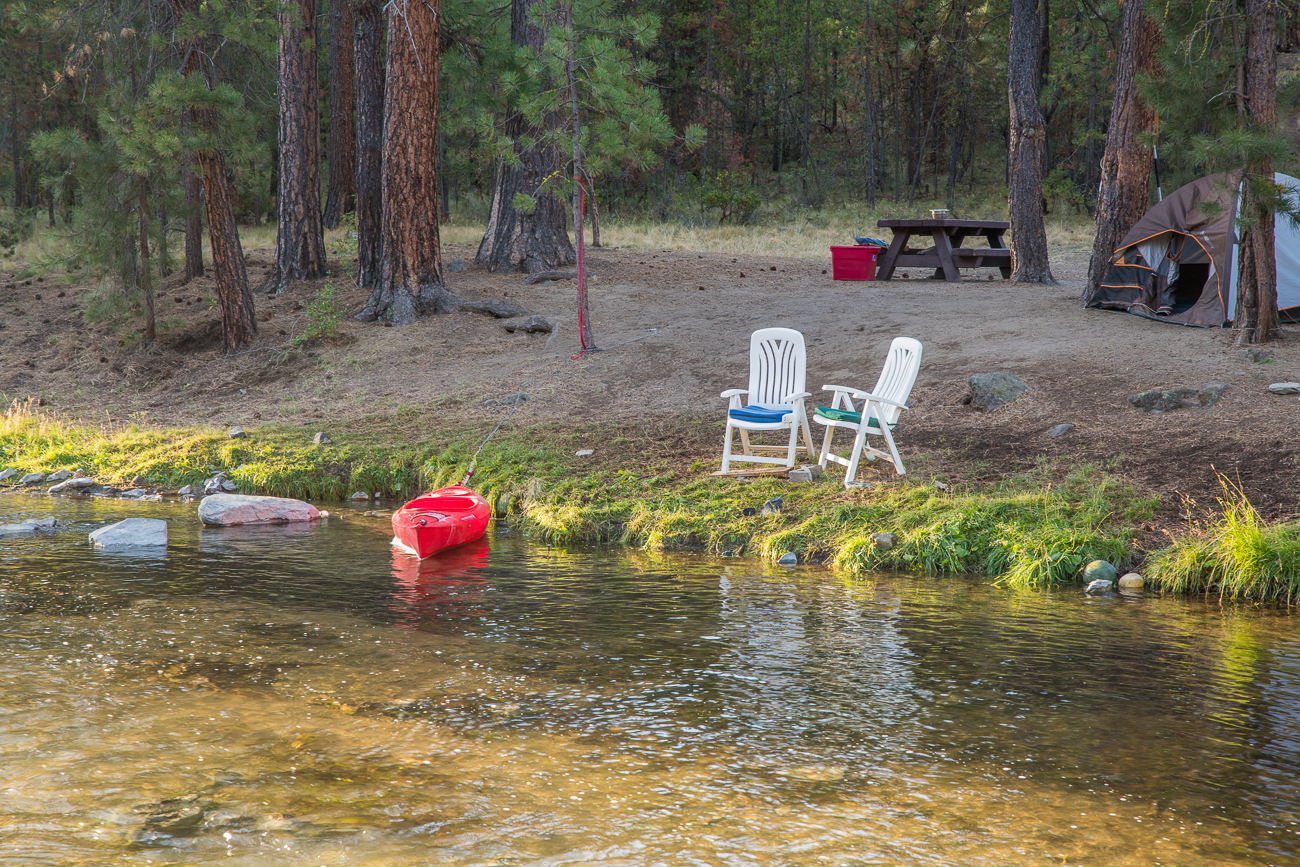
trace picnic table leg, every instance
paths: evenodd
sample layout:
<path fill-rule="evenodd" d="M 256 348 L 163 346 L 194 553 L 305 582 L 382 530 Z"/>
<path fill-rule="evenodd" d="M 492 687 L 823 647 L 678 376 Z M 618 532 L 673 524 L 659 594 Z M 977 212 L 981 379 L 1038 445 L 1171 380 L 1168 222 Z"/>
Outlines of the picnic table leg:
<path fill-rule="evenodd" d="M 909 230 L 903 229 L 893 229 L 893 238 L 888 248 L 880 261 L 875 280 L 888 280 L 892 277 L 896 261 L 909 240 L 911 234 Z"/>
<path fill-rule="evenodd" d="M 962 282 L 960 274 L 953 261 L 950 241 L 946 231 L 942 228 L 937 228 L 932 233 L 936 252 L 940 261 L 941 269 L 936 269 L 935 278 L 943 277 L 949 282 Z"/>
<path fill-rule="evenodd" d="M 985 236 L 988 242 L 989 247 L 993 249 L 1007 249 L 1004 242 L 1002 230 L 993 229 L 985 232 Z M 999 270 L 1004 279 L 1009 279 L 1011 275 L 1011 268 L 1009 266 L 1000 266 Z"/>

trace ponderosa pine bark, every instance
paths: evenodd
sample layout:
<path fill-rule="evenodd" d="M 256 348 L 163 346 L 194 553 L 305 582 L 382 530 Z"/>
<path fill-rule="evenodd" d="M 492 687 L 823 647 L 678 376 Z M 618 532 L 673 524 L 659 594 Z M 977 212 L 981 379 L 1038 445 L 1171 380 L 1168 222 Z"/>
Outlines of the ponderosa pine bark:
<path fill-rule="evenodd" d="M 1160 28 L 1144 11 L 1144 0 L 1126 0 L 1123 13 L 1120 47 L 1116 58 L 1112 107 L 1104 154 L 1101 163 L 1101 177 L 1096 206 L 1096 232 L 1091 262 L 1082 300 L 1086 305 L 1097 291 L 1123 238 L 1149 208 L 1153 150 L 1139 139 L 1145 134 L 1155 132 L 1156 112 L 1140 96 L 1137 79 L 1139 74 L 1155 72 L 1157 51 L 1161 42 Z"/>
<path fill-rule="evenodd" d="M 382 246 L 379 280 L 359 318 L 370 320 L 381 318 L 398 326 L 413 323 L 422 312 L 439 312 L 439 302 L 452 300 L 443 283 L 439 241 L 437 163 L 438 82 L 440 58 L 438 0 L 389 0 L 387 53 L 383 134 L 382 205 Z"/>
<path fill-rule="evenodd" d="M 1266 156 L 1246 166 L 1241 208 L 1246 222 L 1239 249 L 1238 289 L 1234 325 L 1237 344 L 1258 344 L 1282 337 L 1277 309 L 1274 213 L 1268 203 L 1262 200 L 1253 186 L 1273 183 L 1274 173 L 1272 159 Z M 1245 0 L 1245 19 L 1248 26 L 1244 76 L 1244 96 L 1248 126 L 1259 134 L 1270 135 L 1277 133 L 1276 96 L 1277 92 L 1276 13 L 1275 0 Z"/>
<path fill-rule="evenodd" d="M 276 266 L 273 285 L 276 292 L 284 291 L 291 280 L 316 279 L 324 276 L 326 262 L 320 196 L 319 163 L 319 88 L 318 84 L 316 0 L 281 0 L 277 16 L 279 28 L 279 180 L 278 184 Z"/>
<path fill-rule="evenodd" d="M 1043 57 L 1043 33 L 1041 4 L 1048 0 L 1011 0 L 1008 57 L 1009 125 L 1009 199 L 1012 280 L 1016 282 L 1055 283 L 1049 265 L 1043 215 L 1043 173 L 1045 157 L 1046 127 L 1040 104 L 1040 87 Z"/>
<path fill-rule="evenodd" d="M 354 113 L 354 48 L 353 44 L 354 12 L 351 0 L 330 0 L 329 80 L 330 124 L 327 152 L 329 168 L 329 181 L 323 218 L 325 227 L 331 229 L 337 228 L 343 214 L 353 210 L 355 201 L 355 162 L 356 158 Z"/>
<path fill-rule="evenodd" d="M 553 177 L 549 189 L 538 192 L 542 182 L 563 167 L 563 156 L 558 150 L 539 143 L 544 130 L 532 129 L 519 112 L 506 120 L 505 133 L 515 143 L 515 155 L 519 165 L 512 165 L 503 160 L 498 163 L 488 223 L 475 262 L 492 270 L 518 270 L 528 273 L 557 269 L 576 262 L 575 250 L 568 237 L 564 202 L 550 191 L 559 187 Z M 529 19 L 529 12 L 542 0 L 513 0 L 511 7 L 511 39 L 516 46 L 541 52 L 548 31 L 543 23 Z M 519 193 L 532 197 L 536 203 L 531 213 L 517 210 L 513 202 Z M 554 112 L 545 119 L 549 129 L 563 124 L 562 112 Z M 518 144 L 527 135 L 536 143 L 527 150 Z"/>
<path fill-rule="evenodd" d="M 182 165 L 182 173 L 184 189 L 185 229 L 184 264 L 184 276 L 183 283 L 204 275 L 204 267 L 202 249 L 202 179 L 194 172 L 191 160 L 185 160 Z"/>
<path fill-rule="evenodd" d="M 222 153 L 215 143 L 217 120 L 214 109 L 207 105 L 193 105 L 187 109 L 190 118 L 205 140 L 193 156 L 202 180 L 208 220 L 211 254 L 222 323 L 224 351 L 228 355 L 246 345 L 257 332 L 255 310 L 235 220 L 231 193 Z M 182 75 L 188 78 L 199 68 L 199 50 L 194 44 L 182 45 Z M 177 16 L 198 13 L 200 0 L 173 0 Z M 205 77 L 206 86 L 211 89 L 213 83 Z"/>
<path fill-rule="evenodd" d="M 354 47 L 354 80 L 356 147 L 355 191 L 358 244 L 357 285 L 368 288 L 375 286 L 379 278 L 382 243 L 382 155 L 384 100 L 384 81 L 382 64 L 383 26 L 380 0 L 362 0 L 355 9 L 353 37 Z"/>

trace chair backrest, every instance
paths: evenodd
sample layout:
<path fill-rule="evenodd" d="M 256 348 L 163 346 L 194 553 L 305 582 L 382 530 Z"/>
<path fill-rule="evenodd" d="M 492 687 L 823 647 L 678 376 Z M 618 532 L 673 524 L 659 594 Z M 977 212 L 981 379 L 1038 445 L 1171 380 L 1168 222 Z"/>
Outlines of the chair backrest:
<path fill-rule="evenodd" d="M 790 403 L 783 400 L 787 395 L 805 391 L 806 373 L 806 354 L 803 334 L 793 329 L 776 327 L 757 330 L 751 335 L 750 370 L 748 403 L 774 407 L 792 407 Z"/>
<path fill-rule="evenodd" d="M 917 377 L 922 355 L 922 345 L 918 340 L 907 337 L 898 337 L 893 340 L 883 369 L 875 387 L 870 391 L 875 395 L 902 404 L 906 403 Z M 891 425 L 896 423 L 902 411 L 896 407 L 884 406 L 885 421 Z"/>

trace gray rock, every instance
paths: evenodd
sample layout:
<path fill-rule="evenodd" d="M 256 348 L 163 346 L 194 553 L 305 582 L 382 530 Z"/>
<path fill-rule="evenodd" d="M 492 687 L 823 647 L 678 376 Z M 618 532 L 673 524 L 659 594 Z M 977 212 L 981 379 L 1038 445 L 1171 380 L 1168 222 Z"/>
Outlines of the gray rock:
<path fill-rule="evenodd" d="M 941 481 L 935 481 L 933 484 L 934 488 L 940 491 L 948 491 L 950 486 L 946 483 Z"/>
<path fill-rule="evenodd" d="M 87 477 L 87 475 L 82 469 L 79 468 L 73 472 L 73 479 L 82 479 Z"/>
<path fill-rule="evenodd" d="M 788 481 L 794 483 L 811 483 L 813 480 L 813 476 L 810 470 L 806 468 L 800 467 L 789 470 L 787 477 Z"/>
<path fill-rule="evenodd" d="M 228 526 L 251 524 L 294 523 L 320 520 L 320 514 L 316 507 L 302 501 L 286 498 L 225 494 L 214 494 L 201 500 L 198 511 L 199 517 L 205 525 Z"/>
<path fill-rule="evenodd" d="M 780 513 L 783 508 L 783 498 L 778 496 L 772 498 L 765 503 L 760 513 L 760 516 L 768 516 Z"/>
<path fill-rule="evenodd" d="M 149 493 L 147 490 L 140 488 L 133 488 L 128 490 L 120 492 L 118 496 L 125 498 L 138 499 L 143 497 Z"/>
<path fill-rule="evenodd" d="M 467 263 L 462 259 L 457 258 L 449 261 L 447 264 L 447 271 L 454 273 L 460 273 L 467 270 Z"/>
<path fill-rule="evenodd" d="M 896 534 L 888 532 L 874 533 L 870 537 L 874 545 L 878 550 L 885 551 L 893 549 L 897 543 L 897 538 Z"/>
<path fill-rule="evenodd" d="M 18 484 L 28 486 L 39 484 L 45 480 L 45 473 L 41 472 L 34 472 L 23 476 L 19 481 Z"/>
<path fill-rule="evenodd" d="M 237 489 L 237 485 L 233 482 L 228 480 L 222 482 L 220 486 L 222 490 L 227 493 L 234 493 Z"/>
<path fill-rule="evenodd" d="M 69 485 L 68 481 L 62 481 L 48 488 L 48 493 L 60 493 L 68 489 Z"/>
<path fill-rule="evenodd" d="M 187 484 L 180 489 L 177 493 L 181 496 L 194 496 L 194 489 L 192 485 Z"/>
<path fill-rule="evenodd" d="M 1109 592 L 1113 582 L 1109 580 L 1098 579 L 1088 583 L 1084 590 L 1085 595 L 1094 596 L 1101 596 Z"/>
<path fill-rule="evenodd" d="M 1108 562 L 1101 560 L 1095 560 L 1088 563 L 1084 568 L 1082 579 L 1086 582 L 1091 582 L 1097 580 L 1104 580 L 1108 582 L 1114 582 L 1118 577 L 1116 568 Z"/>
<path fill-rule="evenodd" d="M 1063 423 L 1054 426 L 1048 430 L 1046 435 L 1050 438 L 1058 438 L 1073 429 L 1074 425 L 1070 423 Z"/>
<path fill-rule="evenodd" d="M 369 499 L 369 495 L 365 492 L 361 491 L 357 491 L 352 494 L 349 499 L 353 501 L 366 501 Z"/>
<path fill-rule="evenodd" d="M 778 565 L 785 566 L 794 566 L 798 564 L 798 558 L 796 554 L 792 552 L 787 552 L 778 559 Z"/>
<path fill-rule="evenodd" d="M 977 408 L 988 410 L 1008 403 L 1031 389 L 1024 382 L 1014 375 L 1004 371 L 973 375 L 967 380 L 970 391 L 970 403 Z"/>
<path fill-rule="evenodd" d="M 1135 572 L 1130 572 L 1119 578 L 1118 583 L 1118 587 L 1122 590 L 1141 590 L 1144 586 L 1144 580 L 1141 575 Z"/>
<path fill-rule="evenodd" d="M 231 438 L 246 438 L 247 435 L 243 428 L 238 426 L 230 429 L 228 436 Z"/>
<path fill-rule="evenodd" d="M 555 326 L 553 322 L 545 317 L 538 315 L 533 315 L 521 320 L 511 320 L 503 323 L 503 328 L 508 332 L 513 333 L 520 331 L 527 333 L 550 333 L 554 331 Z"/>
<path fill-rule="evenodd" d="M 66 470 L 60 470 L 46 477 L 45 481 L 51 483 L 56 483 L 64 481 L 72 477 L 73 473 Z"/>
<path fill-rule="evenodd" d="M 1215 382 L 1200 388 L 1185 387 L 1163 390 L 1150 390 L 1127 397 L 1128 402 L 1135 408 L 1154 413 L 1164 412 L 1185 407 L 1206 407 L 1214 405 L 1227 389 L 1227 384 Z"/>
<path fill-rule="evenodd" d="M 809 471 L 813 479 L 815 479 L 823 477 L 825 473 L 824 469 L 818 464 L 802 464 L 801 468 Z"/>
<path fill-rule="evenodd" d="M 0 525 L 0 535 L 34 534 L 39 531 L 51 530 L 57 526 L 57 519 L 51 518 L 30 519 L 14 524 Z"/>
<path fill-rule="evenodd" d="M 67 485 L 71 488 L 76 489 L 82 489 L 94 486 L 96 483 L 93 478 L 83 476 L 81 477 L 75 477 L 67 481 Z"/>
<path fill-rule="evenodd" d="M 18 471 L 14 469 L 11 468 L 0 471 L 0 482 L 6 481 L 13 476 L 17 475 Z"/>
<path fill-rule="evenodd" d="M 582 449 L 575 452 L 575 457 L 589 457 L 595 454 L 593 449 Z"/>
<path fill-rule="evenodd" d="M 313 438 L 313 442 L 318 445 L 332 444 L 332 439 L 324 432 L 317 432 Z"/>
<path fill-rule="evenodd" d="M 1300 383 L 1296 382 L 1280 382 L 1268 385 L 1268 391 L 1273 394 L 1286 395 L 1300 394 Z"/>
<path fill-rule="evenodd" d="M 1258 363 L 1263 364 L 1272 361 L 1272 356 L 1264 350 L 1255 348 L 1251 348 L 1244 351 L 1245 358 L 1253 363 Z"/>
<path fill-rule="evenodd" d="M 96 530 L 89 534 L 90 542 L 97 548 L 165 547 L 168 543 L 168 526 L 166 520 L 147 518 L 130 518 Z"/>

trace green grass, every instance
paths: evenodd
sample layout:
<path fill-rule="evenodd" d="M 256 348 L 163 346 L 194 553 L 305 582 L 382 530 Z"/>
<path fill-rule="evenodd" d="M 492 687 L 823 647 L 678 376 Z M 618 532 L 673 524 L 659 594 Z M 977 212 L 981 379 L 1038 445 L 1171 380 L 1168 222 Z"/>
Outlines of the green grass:
<path fill-rule="evenodd" d="M 1300 596 L 1300 523 L 1265 524 L 1240 488 L 1221 477 L 1224 493 L 1220 501 L 1223 516 L 1214 526 L 1199 532 L 1195 530 L 1169 548 L 1156 554 L 1147 567 L 1146 578 L 1154 585 L 1171 592 L 1217 594 L 1221 597 L 1236 597 L 1290 604 Z"/>

